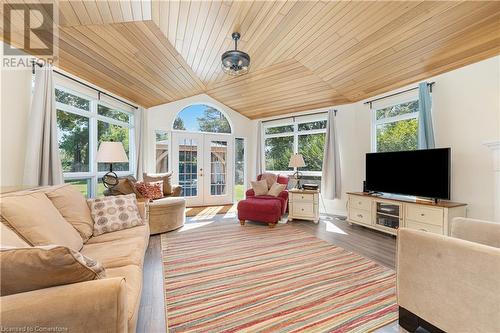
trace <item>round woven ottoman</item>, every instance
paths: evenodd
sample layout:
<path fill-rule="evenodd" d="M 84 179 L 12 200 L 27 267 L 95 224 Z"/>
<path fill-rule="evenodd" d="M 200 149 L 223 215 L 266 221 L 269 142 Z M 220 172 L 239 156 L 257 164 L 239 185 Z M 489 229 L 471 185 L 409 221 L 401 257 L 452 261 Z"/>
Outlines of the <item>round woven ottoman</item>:
<path fill-rule="evenodd" d="M 148 204 L 149 221 L 150 231 L 150 235 L 171 231 L 179 228 L 183 226 L 185 222 L 185 210 L 186 202 L 184 198 L 178 197 L 170 197 L 166 198 L 158 199 Z"/>

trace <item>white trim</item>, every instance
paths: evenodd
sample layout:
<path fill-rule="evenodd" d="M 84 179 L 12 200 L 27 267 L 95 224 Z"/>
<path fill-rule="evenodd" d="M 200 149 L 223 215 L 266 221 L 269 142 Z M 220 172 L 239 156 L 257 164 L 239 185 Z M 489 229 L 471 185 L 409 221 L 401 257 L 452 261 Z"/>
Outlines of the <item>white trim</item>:
<path fill-rule="evenodd" d="M 280 137 L 292 137 L 294 136 L 294 132 L 287 132 L 285 133 L 280 133 L 268 134 L 264 134 L 264 139 Z"/>
<path fill-rule="evenodd" d="M 243 180 L 243 189 L 244 193 L 247 188 L 247 179 L 248 175 L 247 166 L 248 163 L 247 158 L 248 154 L 247 149 L 247 138 L 245 137 L 234 137 L 233 152 L 233 157 L 234 155 L 233 162 L 234 166 L 233 177 L 234 179 L 236 176 L 236 140 L 239 139 L 243 141 L 243 173 L 244 171 Z M 233 202 L 236 202 L 235 197 L 236 191 L 233 191 Z M 237 185 L 233 179 L 233 186 Z"/>
<path fill-rule="evenodd" d="M 500 140 L 492 140 L 494 141 L 489 141 L 483 142 L 483 144 L 492 150 L 500 150 Z"/>

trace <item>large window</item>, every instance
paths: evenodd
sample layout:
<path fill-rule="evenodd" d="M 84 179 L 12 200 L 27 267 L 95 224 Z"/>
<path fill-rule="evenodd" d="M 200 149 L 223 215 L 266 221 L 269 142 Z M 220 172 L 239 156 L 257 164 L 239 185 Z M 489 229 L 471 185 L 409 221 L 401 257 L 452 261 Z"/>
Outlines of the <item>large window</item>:
<path fill-rule="evenodd" d="M 231 127 L 229 122 L 222 112 L 210 106 L 203 104 L 196 104 L 187 107 L 180 111 L 174 121 L 173 126 L 173 130 L 184 130 L 192 132 L 224 133 L 231 133 Z"/>
<path fill-rule="evenodd" d="M 55 91 L 57 116 L 59 149 L 65 182 L 74 184 L 86 197 L 101 196 L 105 188 L 99 178 L 109 170 L 109 165 L 95 162 L 95 157 L 100 142 L 105 141 L 122 142 L 130 162 L 113 164 L 113 170 L 120 176 L 132 174 L 134 170 L 132 151 L 133 143 L 133 114 L 92 97 L 71 90 L 57 85 Z"/>
<path fill-rule="evenodd" d="M 326 120 L 324 115 L 323 117 L 315 119 L 308 117 L 298 117 L 282 123 L 275 123 L 265 124 L 263 128 L 264 136 L 264 148 L 265 170 L 269 172 L 288 174 L 292 174 L 294 170 L 288 166 L 291 155 L 295 153 L 299 153 L 304 157 L 305 167 L 300 168 L 305 180 L 309 183 L 320 183 L 324 149 L 326 129 Z"/>
<path fill-rule="evenodd" d="M 377 109 L 373 111 L 372 150 L 376 152 L 388 152 L 395 151 L 416 150 L 418 147 L 418 100 L 413 100 L 402 103 Z"/>

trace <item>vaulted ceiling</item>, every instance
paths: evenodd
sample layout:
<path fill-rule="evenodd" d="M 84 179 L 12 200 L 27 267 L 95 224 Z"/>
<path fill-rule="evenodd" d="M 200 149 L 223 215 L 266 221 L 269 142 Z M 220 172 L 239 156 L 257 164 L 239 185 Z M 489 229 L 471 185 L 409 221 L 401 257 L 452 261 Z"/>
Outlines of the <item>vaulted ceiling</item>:
<path fill-rule="evenodd" d="M 500 54 L 500 2 L 462 1 L 234 1 L 77 1 L 56 1 L 59 12 L 59 67 L 116 94 L 147 107 L 169 102 L 204 92 L 251 119 L 358 101 L 495 55 Z M 234 46 L 230 34 L 236 30 L 243 35 L 238 47 L 251 55 L 251 73 L 238 77 L 230 77 L 221 72 L 220 55 Z M 22 29 L 22 21 L 13 16 L 13 36 Z"/>

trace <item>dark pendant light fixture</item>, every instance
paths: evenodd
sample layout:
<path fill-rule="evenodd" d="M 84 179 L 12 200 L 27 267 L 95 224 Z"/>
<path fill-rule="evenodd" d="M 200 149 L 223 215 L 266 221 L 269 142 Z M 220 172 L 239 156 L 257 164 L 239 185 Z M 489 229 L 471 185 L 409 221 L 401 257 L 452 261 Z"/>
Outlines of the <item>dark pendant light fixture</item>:
<path fill-rule="evenodd" d="M 247 53 L 237 50 L 237 42 L 241 36 L 238 32 L 232 32 L 232 38 L 235 42 L 235 50 L 226 51 L 221 57 L 222 63 L 222 69 L 225 73 L 230 75 L 235 76 L 246 74 L 249 70 L 250 62 L 250 57 Z"/>

